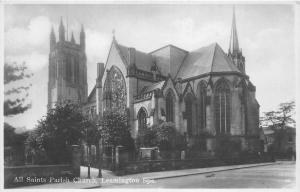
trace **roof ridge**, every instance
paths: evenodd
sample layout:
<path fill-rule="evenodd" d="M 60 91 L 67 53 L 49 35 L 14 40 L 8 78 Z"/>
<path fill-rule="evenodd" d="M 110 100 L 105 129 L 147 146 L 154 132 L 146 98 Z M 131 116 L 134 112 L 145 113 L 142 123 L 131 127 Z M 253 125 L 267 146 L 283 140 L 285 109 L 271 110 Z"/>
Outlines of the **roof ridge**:
<path fill-rule="evenodd" d="M 172 44 L 168 44 L 164 46 L 163 46 L 152 51 L 147 54 L 151 54 L 159 50 L 163 49 L 167 47 L 173 47 L 180 50 L 186 52 L 190 52 L 179 47 Z"/>
<path fill-rule="evenodd" d="M 127 65 L 128 65 L 128 63 L 125 56 L 123 55 L 121 50 L 119 46 L 120 46 L 118 42 L 114 39 L 113 38 L 113 43 L 115 43 L 117 50 L 123 62 Z M 122 46 L 126 48 L 128 48 L 128 47 L 121 45 Z"/>
<path fill-rule="evenodd" d="M 214 60 L 216 51 L 217 43 L 216 42 L 211 44 L 214 46 L 213 51 L 211 63 L 211 67 L 210 72 L 214 71 L 213 70 Z"/>
<path fill-rule="evenodd" d="M 227 62 L 229 63 L 229 67 L 233 70 L 237 70 L 239 72 L 241 71 L 237 68 L 236 64 L 235 66 L 231 58 L 228 57 L 228 56 L 218 44 L 217 44 L 221 51 L 221 52 L 224 56 Z"/>
<path fill-rule="evenodd" d="M 186 59 L 190 53 L 191 52 L 186 52 L 188 53 L 184 56 L 184 60 L 183 58 L 181 65 L 180 63 L 180 66 L 177 71 L 175 77 L 176 79 L 178 75 L 178 74 L 180 71 L 182 67 L 185 62 Z"/>

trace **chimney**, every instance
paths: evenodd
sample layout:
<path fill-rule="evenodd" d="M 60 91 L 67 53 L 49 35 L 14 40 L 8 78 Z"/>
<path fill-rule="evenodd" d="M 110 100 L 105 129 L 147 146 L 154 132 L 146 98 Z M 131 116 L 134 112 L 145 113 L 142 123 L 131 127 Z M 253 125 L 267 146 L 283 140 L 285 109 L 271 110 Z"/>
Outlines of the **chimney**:
<path fill-rule="evenodd" d="M 135 52 L 136 52 L 135 48 L 129 48 L 128 51 L 128 57 L 129 65 L 135 65 Z"/>
<path fill-rule="evenodd" d="M 102 77 L 104 73 L 104 63 L 97 63 L 97 81 L 102 79 Z"/>
<path fill-rule="evenodd" d="M 102 116 L 102 100 L 103 96 L 102 91 L 102 79 L 104 72 L 104 63 L 97 63 L 97 71 L 96 88 L 96 113 L 98 116 L 98 118 L 101 118 Z"/>

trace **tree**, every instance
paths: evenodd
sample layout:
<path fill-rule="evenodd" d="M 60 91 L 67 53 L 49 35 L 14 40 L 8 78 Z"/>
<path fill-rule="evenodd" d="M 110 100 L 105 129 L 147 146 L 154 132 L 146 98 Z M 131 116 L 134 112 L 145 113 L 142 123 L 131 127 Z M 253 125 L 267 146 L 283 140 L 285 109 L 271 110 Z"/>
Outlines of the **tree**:
<path fill-rule="evenodd" d="M 141 147 L 153 147 L 157 146 L 157 142 L 158 143 L 155 130 L 153 126 L 150 127 L 145 129 L 139 130 L 137 138 L 137 145 Z"/>
<path fill-rule="evenodd" d="M 263 126 L 269 126 L 273 129 L 276 130 L 280 129 L 284 129 L 289 125 L 291 125 L 295 123 L 295 119 L 294 121 L 293 116 L 295 113 L 295 102 L 293 101 L 289 102 L 285 102 L 280 104 L 278 108 L 278 110 L 274 111 L 265 112 L 263 118 L 262 116 L 260 124 Z"/>
<path fill-rule="evenodd" d="M 108 112 L 104 112 L 102 122 L 101 121 L 102 128 L 100 131 L 101 138 L 105 145 L 110 145 L 114 147 L 114 148 L 119 145 L 121 145 L 131 149 L 133 148 L 133 140 L 131 137 L 128 123 L 127 115 L 114 111 L 110 111 Z"/>
<path fill-rule="evenodd" d="M 277 112 L 276 118 L 279 124 L 279 127 L 282 129 L 289 125 L 293 125 L 295 122 L 294 118 L 293 120 L 293 116 L 295 113 L 295 103 L 296 102 L 293 101 L 289 102 L 281 103 L 279 106 L 279 110 Z"/>
<path fill-rule="evenodd" d="M 28 95 L 28 91 L 31 86 L 31 84 L 26 86 L 19 85 L 10 89 L 5 91 L 5 95 L 6 97 L 4 103 L 4 115 L 7 116 L 15 115 L 21 113 L 25 112 L 27 110 L 31 107 L 31 103 L 27 104 L 24 104 L 25 100 Z M 19 66 L 15 63 L 11 64 L 5 63 L 4 66 L 4 84 L 7 88 L 10 83 L 16 82 L 20 82 L 26 78 L 30 78 L 33 74 L 28 74 L 27 72 L 27 68 L 24 62 L 21 66 Z M 22 92 L 26 95 L 24 96 L 20 96 Z M 14 97 L 11 96 L 14 95 L 18 95 Z"/>
<path fill-rule="evenodd" d="M 275 143 L 274 149 L 275 151 L 279 151 L 281 147 L 283 138 L 288 127 L 295 124 L 295 121 L 293 117 L 295 113 L 295 104 L 294 100 L 289 102 L 285 102 L 280 104 L 277 110 L 273 111 L 265 112 L 263 118 L 262 116 L 260 124 L 263 126 L 270 127 L 274 132 L 274 141 L 275 139 L 274 145 Z"/>
<path fill-rule="evenodd" d="M 48 111 L 47 116 L 40 120 L 36 128 L 30 135 L 27 140 L 28 145 L 30 150 L 34 154 L 42 154 L 44 153 L 48 160 L 47 164 L 48 163 L 52 163 L 56 164 L 61 163 L 66 163 L 70 161 L 70 145 L 79 144 L 86 139 L 88 129 L 92 130 L 97 127 L 91 123 L 93 122 L 88 121 L 82 113 L 81 109 L 79 105 L 72 103 L 68 102 L 62 104 L 56 105 L 56 107 Z"/>
<path fill-rule="evenodd" d="M 157 124 L 155 124 L 140 132 L 139 131 L 138 138 L 138 143 L 140 146 L 149 147 L 159 146 L 160 150 L 169 150 L 174 149 L 176 145 L 181 148 L 182 148 L 182 140 L 183 140 L 180 136 L 176 131 L 174 123 L 170 122 L 167 122 L 161 121 Z"/>
<path fill-rule="evenodd" d="M 177 136 L 174 123 L 170 122 L 162 122 L 157 126 L 156 131 L 157 140 L 159 144 L 159 148 L 162 150 L 167 150 L 174 149 L 175 145 L 176 137 Z"/>
<path fill-rule="evenodd" d="M 4 163 L 8 163 L 10 165 L 15 165 L 24 164 L 24 141 L 26 140 L 28 133 L 26 132 L 21 133 L 17 133 L 15 132 L 15 128 L 8 124 L 9 123 L 4 123 L 4 136 L 5 134 L 4 141 L 4 147 L 8 147 L 10 154 L 13 154 L 13 159 L 10 159 L 10 161 Z M 7 157 L 10 155 L 6 156 L 8 154 L 5 154 L 5 157 Z"/>

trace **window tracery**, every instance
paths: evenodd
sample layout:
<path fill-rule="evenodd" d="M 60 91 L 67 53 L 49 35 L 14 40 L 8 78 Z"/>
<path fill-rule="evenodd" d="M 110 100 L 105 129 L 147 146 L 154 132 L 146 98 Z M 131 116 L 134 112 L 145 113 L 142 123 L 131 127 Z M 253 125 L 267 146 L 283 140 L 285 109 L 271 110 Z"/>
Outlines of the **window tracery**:
<path fill-rule="evenodd" d="M 146 109 L 141 108 L 138 113 L 138 128 L 139 132 L 140 132 L 146 129 L 147 123 L 147 114 L 145 110 Z"/>
<path fill-rule="evenodd" d="M 222 80 L 216 85 L 214 101 L 215 105 L 215 122 L 216 132 L 217 134 L 221 134 L 230 133 L 230 118 L 231 120 L 230 111 L 230 89 L 227 83 L 223 80 Z"/>
<path fill-rule="evenodd" d="M 126 108 L 127 98 L 126 89 L 126 85 L 125 80 L 121 72 L 117 67 L 114 66 L 108 71 L 107 76 L 104 85 L 103 97 L 104 101 L 104 111 L 110 110 L 117 111 L 125 112 Z"/>
<path fill-rule="evenodd" d="M 206 97 L 207 95 L 206 86 L 204 82 L 200 82 L 198 85 L 198 91 L 197 98 L 198 102 L 197 109 L 197 120 L 198 130 L 204 129 L 206 126 Z"/>
<path fill-rule="evenodd" d="M 166 96 L 166 121 L 169 122 L 174 122 L 174 104 L 175 98 L 174 94 L 172 90 L 169 90 Z"/>

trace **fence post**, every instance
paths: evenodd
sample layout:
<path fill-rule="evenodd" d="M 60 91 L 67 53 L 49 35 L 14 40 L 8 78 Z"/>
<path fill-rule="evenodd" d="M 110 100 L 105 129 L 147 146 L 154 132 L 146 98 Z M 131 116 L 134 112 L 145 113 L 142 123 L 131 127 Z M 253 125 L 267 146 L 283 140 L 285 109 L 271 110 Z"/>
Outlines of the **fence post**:
<path fill-rule="evenodd" d="M 72 145 L 72 166 L 73 174 L 75 177 L 79 177 L 80 175 L 80 164 L 81 154 L 79 145 Z"/>
<path fill-rule="evenodd" d="M 98 145 L 98 156 L 97 154 L 98 160 L 98 170 L 99 168 L 98 174 L 98 178 L 102 178 L 102 172 L 103 156 L 103 145 L 102 140 L 100 137 L 97 147 Z"/>

